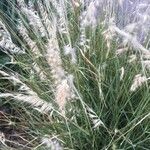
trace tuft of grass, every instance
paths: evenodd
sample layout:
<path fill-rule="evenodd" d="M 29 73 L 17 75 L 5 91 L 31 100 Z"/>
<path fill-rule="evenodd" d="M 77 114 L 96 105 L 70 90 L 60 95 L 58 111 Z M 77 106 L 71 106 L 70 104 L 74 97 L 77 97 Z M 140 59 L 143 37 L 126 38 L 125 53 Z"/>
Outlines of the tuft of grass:
<path fill-rule="evenodd" d="M 122 149 L 131 150 L 150 149 L 149 143 L 150 137 L 150 126 L 149 122 L 150 114 L 150 94 L 149 81 L 150 77 L 149 66 L 150 53 L 149 48 L 149 34 L 145 34 L 145 30 L 149 33 L 148 25 L 142 18 L 135 14 L 133 21 L 128 22 L 129 14 L 124 10 L 126 15 L 123 20 L 118 20 L 118 10 L 122 9 L 125 4 L 121 1 L 114 1 L 116 6 L 109 0 L 105 1 L 99 0 L 92 1 L 45 0 L 29 1 L 19 0 L 15 1 L 11 0 L 3 3 L 3 8 L 0 9 L 0 49 L 2 54 L 6 56 L 0 61 L 0 149 L 8 149 L 59 150 L 67 149 L 71 150 L 84 150 L 88 149 L 95 150 L 113 150 Z M 133 4 L 137 7 L 138 14 L 148 17 L 149 13 L 147 9 L 143 15 L 138 8 L 146 9 L 146 2 Z M 125 23 L 120 28 L 119 21 Z M 9 8 L 5 7 L 7 2 Z"/>

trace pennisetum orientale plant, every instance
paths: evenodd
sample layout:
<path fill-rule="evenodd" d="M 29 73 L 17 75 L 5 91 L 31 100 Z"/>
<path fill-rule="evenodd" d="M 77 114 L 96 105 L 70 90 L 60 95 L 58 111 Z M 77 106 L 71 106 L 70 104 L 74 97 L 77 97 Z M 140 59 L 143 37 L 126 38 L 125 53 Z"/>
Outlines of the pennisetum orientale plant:
<path fill-rule="evenodd" d="M 0 149 L 36 150 L 72 150 L 84 150 L 89 149 L 93 150 L 142 149 L 149 150 L 150 128 L 149 120 L 150 118 L 150 90 L 149 86 L 150 72 L 150 45 L 149 37 L 150 5 L 149 1 L 117 0 L 14 0 L 8 0 L 1 2 L 4 8 L 8 7 L 7 11 L 2 8 L 0 10 L 0 51 L 11 58 L 8 62 L 0 63 Z"/>

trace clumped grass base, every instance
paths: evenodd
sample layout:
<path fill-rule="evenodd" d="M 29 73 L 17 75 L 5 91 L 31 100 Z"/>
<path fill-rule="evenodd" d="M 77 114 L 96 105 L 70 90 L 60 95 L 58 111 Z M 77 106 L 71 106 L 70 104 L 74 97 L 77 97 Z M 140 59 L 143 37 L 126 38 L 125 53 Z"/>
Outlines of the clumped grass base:
<path fill-rule="evenodd" d="M 96 26 L 87 26 L 85 27 L 80 24 L 80 18 L 82 7 L 73 6 L 66 1 L 60 1 L 64 8 L 64 16 L 60 16 L 58 9 L 53 3 L 47 3 L 43 0 L 43 7 L 48 15 L 49 21 L 53 24 L 56 20 L 52 17 L 57 17 L 65 21 L 62 27 L 56 24 L 56 32 L 52 30 L 50 32 L 41 12 L 37 1 L 30 4 L 35 10 L 51 36 L 42 36 L 39 32 L 40 28 L 36 33 L 32 25 L 28 23 L 29 19 L 17 6 L 19 5 L 8 2 L 15 15 L 15 19 L 11 17 L 11 22 L 15 27 L 15 31 L 7 21 L 10 16 L 5 12 L 0 9 L 0 16 L 1 20 L 6 26 L 8 31 L 14 39 L 12 42 L 22 49 L 25 53 L 18 54 L 11 53 L 8 49 L 2 50 L 5 56 L 0 61 L 0 70 L 8 75 L 0 74 L 0 149 L 37 150 L 60 150 L 64 149 L 73 150 L 124 150 L 149 150 L 150 132 L 150 96 L 149 79 L 134 91 L 130 90 L 136 74 L 142 74 L 149 78 L 149 70 L 140 63 L 141 59 L 143 60 L 141 51 L 136 50 L 128 44 L 124 46 L 116 34 L 110 41 L 105 37 L 106 27 L 99 20 Z M 61 101 L 58 103 L 55 93 L 58 85 L 57 80 L 61 78 L 54 76 L 53 68 L 54 62 L 48 61 L 46 52 L 48 43 L 50 39 L 55 40 L 54 48 L 59 47 L 60 56 L 65 74 L 61 80 L 67 81 L 67 85 L 72 86 L 67 100 L 60 105 Z M 25 38 L 23 39 L 17 28 L 19 23 L 18 18 L 24 25 L 31 40 L 28 44 Z M 75 51 L 75 58 L 73 53 L 66 55 L 64 47 L 70 45 Z M 116 52 L 121 46 L 128 49 L 122 54 L 117 56 Z M 18 102 L 20 93 L 27 99 Z M 131 55 L 136 55 L 136 59 L 131 62 L 130 59 Z M 36 99 L 43 101 L 43 105 L 39 104 Z M 81 41 L 84 33 L 85 41 Z M 13 95 L 6 96 L 7 93 L 11 93 Z M 73 82 L 69 79 L 73 76 Z M 30 98 L 36 93 L 36 97 Z M 45 106 L 46 103 L 52 107 Z M 34 41 L 37 47 L 33 46 Z M 39 53 L 35 53 L 36 48 Z M 60 99 L 65 96 L 61 95 Z M 82 46 L 81 42 L 85 42 Z M 39 68 L 35 67 L 35 63 Z"/>

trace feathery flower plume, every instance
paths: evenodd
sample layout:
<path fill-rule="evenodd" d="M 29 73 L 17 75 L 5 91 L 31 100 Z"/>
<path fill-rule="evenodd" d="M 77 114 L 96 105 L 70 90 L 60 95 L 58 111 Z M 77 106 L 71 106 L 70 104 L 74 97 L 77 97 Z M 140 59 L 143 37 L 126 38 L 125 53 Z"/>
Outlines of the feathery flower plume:
<path fill-rule="evenodd" d="M 89 116 L 89 117 L 91 120 L 93 124 L 93 128 L 96 129 L 100 127 L 101 126 L 105 127 L 106 128 L 104 124 L 101 120 L 97 115 L 90 107 L 86 106 L 87 112 Z"/>
<path fill-rule="evenodd" d="M 67 15 L 66 8 L 66 2 L 62 1 L 63 0 L 55 1 L 57 0 L 52 0 L 51 3 L 51 4 L 54 8 L 56 12 L 57 13 L 49 12 L 53 14 L 52 15 L 51 17 L 54 17 L 51 19 L 55 20 L 55 24 L 56 22 L 55 26 L 57 26 L 57 28 L 60 34 L 66 34 L 67 36 L 67 38 L 69 38 L 68 25 Z M 48 3 L 47 0 L 44 2 Z"/>
<path fill-rule="evenodd" d="M 125 67 L 121 67 L 120 71 L 121 71 L 120 77 L 120 81 L 123 79 L 125 71 L 124 68 Z"/>
<path fill-rule="evenodd" d="M 112 28 L 109 28 L 103 32 L 102 33 L 103 36 L 107 43 L 107 47 L 108 49 L 107 56 L 110 50 L 110 48 L 111 42 L 114 36 L 114 32 L 113 32 Z M 111 20 L 110 19 L 110 21 L 111 21 Z"/>
<path fill-rule="evenodd" d="M 28 32 L 26 28 L 22 23 L 23 22 L 19 21 L 18 30 L 20 34 L 30 48 L 31 50 L 36 56 L 37 57 L 41 56 L 41 55 L 38 48 L 36 44 L 36 42 L 35 42 L 29 37 Z"/>
<path fill-rule="evenodd" d="M 63 79 L 65 80 L 62 80 L 60 84 L 58 84 L 58 86 L 56 88 L 55 98 L 58 105 L 59 105 L 59 109 L 61 110 L 62 114 L 65 114 L 65 106 L 67 102 L 68 99 L 71 99 L 71 93 L 72 95 L 70 87 L 68 83 L 67 79 Z"/>
<path fill-rule="evenodd" d="M 35 92 L 25 84 L 18 78 L 14 75 L 11 75 L 5 72 L 0 70 L 0 74 L 3 76 L 2 79 L 7 79 L 11 81 L 16 85 L 20 85 L 20 90 L 19 88 L 18 92 L 14 93 L 0 93 L 0 97 L 3 98 L 9 98 L 9 97 L 19 101 L 22 102 L 24 102 L 29 104 L 33 107 L 31 108 L 38 110 L 43 113 L 47 113 L 51 111 L 52 109 L 52 105 L 49 103 L 43 100 L 38 96 L 36 92 Z"/>
<path fill-rule="evenodd" d="M 87 3 L 83 5 L 87 5 L 87 7 L 85 11 L 84 10 L 81 16 L 82 18 L 82 22 L 83 26 L 86 26 L 84 27 L 91 25 L 93 26 L 91 27 L 95 27 L 97 24 L 99 13 L 98 9 L 99 11 L 100 1 L 99 0 L 95 0 L 94 2 L 93 0 L 89 2 L 85 2 Z"/>
<path fill-rule="evenodd" d="M 141 74 L 137 74 L 134 78 L 133 82 L 131 86 L 130 91 L 133 92 L 138 88 L 142 86 L 145 82 L 147 82 L 150 78 L 145 77 L 147 76 L 142 76 Z"/>
<path fill-rule="evenodd" d="M 91 2 L 88 7 L 86 12 L 83 13 L 85 13 L 85 17 L 83 21 L 83 23 L 85 26 L 92 25 L 96 25 L 96 20 L 97 22 L 96 17 L 96 8 L 94 4 L 94 2 Z"/>
<path fill-rule="evenodd" d="M 112 30 L 113 31 L 114 31 L 126 39 L 128 43 L 129 44 L 136 50 L 140 51 L 142 54 L 146 55 L 150 55 L 150 51 L 145 48 L 144 46 L 139 43 L 137 39 L 130 34 L 124 31 L 119 29 L 119 28 L 114 25 L 111 26 Z"/>
<path fill-rule="evenodd" d="M 44 3 L 43 5 L 41 1 L 38 1 L 38 6 L 39 8 L 42 21 L 45 27 L 46 32 L 47 30 L 48 36 L 49 37 L 50 37 L 50 33 L 52 28 L 51 26 L 51 22 L 49 18 L 49 16 L 47 10 L 44 6 Z"/>
<path fill-rule="evenodd" d="M 69 55 L 71 57 L 71 61 L 74 65 L 77 61 L 77 58 L 75 48 L 73 48 L 69 45 L 65 45 L 67 46 L 64 46 L 64 53 L 65 55 Z"/>
<path fill-rule="evenodd" d="M 23 49 L 21 49 L 12 42 L 11 37 L 4 24 L 0 21 L 0 47 L 4 49 L 4 52 L 8 52 L 7 51 L 13 54 L 15 53 L 20 54 L 24 54 L 25 53 Z"/>
<path fill-rule="evenodd" d="M 81 22 L 80 20 L 80 34 L 79 45 L 82 47 L 83 51 L 84 52 L 85 52 L 90 48 L 89 44 L 90 40 L 86 37 L 86 32 L 85 27 L 82 21 L 83 20 L 83 16 L 81 14 L 80 18 Z"/>
<path fill-rule="evenodd" d="M 52 77 L 55 81 L 55 83 L 56 85 L 60 83 L 63 78 L 64 80 L 65 76 L 65 72 L 62 66 L 62 62 L 60 54 L 58 45 L 57 40 L 58 39 L 52 38 L 50 39 L 49 40 L 46 48 L 47 50 L 47 54 L 46 58 L 51 70 L 52 76 Z"/>
<path fill-rule="evenodd" d="M 100 2 L 97 0 L 93 1 L 94 0 L 90 1 L 81 1 L 82 8 L 83 7 L 87 6 L 85 7 L 87 8 L 83 11 L 82 12 L 80 16 L 80 33 L 81 31 L 80 38 L 80 46 L 82 46 L 83 51 L 86 52 L 88 48 L 89 49 L 90 48 L 89 44 L 90 40 L 86 38 L 86 34 L 85 29 L 87 26 L 92 26 L 93 28 L 97 25 L 99 13 L 99 6 Z"/>
<path fill-rule="evenodd" d="M 61 141 L 56 137 L 51 137 L 53 138 L 47 137 L 43 137 L 42 140 L 42 146 L 43 144 L 47 146 L 46 147 L 52 150 L 64 150 L 64 149 L 61 143 L 63 141 L 59 142 Z"/>
<path fill-rule="evenodd" d="M 19 102 L 24 102 L 31 105 L 32 108 L 39 111 L 41 113 L 48 113 L 53 109 L 51 105 L 52 104 L 50 104 L 43 100 L 39 98 L 37 94 L 35 92 L 33 93 L 34 92 L 30 93 L 28 90 L 27 94 L 29 95 L 24 94 L 14 93 L 0 93 L 0 98 L 13 98 L 13 99 L 18 101 Z"/>
<path fill-rule="evenodd" d="M 33 30 L 34 30 L 35 33 L 41 35 L 39 36 L 44 37 L 46 36 L 46 32 L 44 27 L 41 21 L 41 19 L 38 14 L 33 7 L 31 1 L 29 4 L 30 6 L 29 7 L 22 5 L 22 1 L 18 0 L 17 1 L 18 5 L 21 7 L 21 11 L 26 15 L 29 22 L 29 25 L 31 25 Z"/>
<path fill-rule="evenodd" d="M 60 1 L 59 5 L 58 3 L 57 6 L 57 11 L 58 15 L 57 19 L 58 19 L 57 23 L 58 29 L 61 34 L 68 34 L 67 22 L 68 22 L 66 18 L 66 16 L 65 12 L 66 14 L 65 9 L 66 11 L 65 7 L 66 7 L 63 1 Z"/>
<path fill-rule="evenodd" d="M 19 21 L 18 30 L 20 34 L 29 47 L 31 51 L 35 56 L 35 57 L 39 58 L 37 57 L 41 56 L 41 54 L 36 44 L 36 42 L 35 42 L 29 37 L 28 32 L 24 25 L 23 25 L 21 21 Z M 45 79 L 46 79 L 46 77 L 44 73 L 40 68 L 36 62 L 34 62 L 33 65 L 33 67 L 36 72 L 42 80 Z"/>
<path fill-rule="evenodd" d="M 82 48 L 83 46 L 83 51 L 85 52 L 88 51 L 86 50 L 90 48 L 89 44 L 90 40 L 88 39 L 87 39 L 85 31 L 85 26 L 84 28 L 82 24 L 81 23 L 80 31 L 80 33 L 81 31 L 79 44 Z"/>
<path fill-rule="evenodd" d="M 55 95 L 55 100 L 59 107 L 59 108 L 64 115 L 65 113 L 65 106 L 67 102 L 68 99 L 71 99 L 72 95 L 71 93 L 72 89 L 70 85 L 68 83 L 68 79 L 66 77 L 66 73 L 63 67 L 62 66 L 62 61 L 60 55 L 58 44 L 56 40 L 57 39 L 50 39 L 48 44 L 47 47 L 47 61 L 50 66 L 51 70 L 52 78 L 54 79 Z"/>

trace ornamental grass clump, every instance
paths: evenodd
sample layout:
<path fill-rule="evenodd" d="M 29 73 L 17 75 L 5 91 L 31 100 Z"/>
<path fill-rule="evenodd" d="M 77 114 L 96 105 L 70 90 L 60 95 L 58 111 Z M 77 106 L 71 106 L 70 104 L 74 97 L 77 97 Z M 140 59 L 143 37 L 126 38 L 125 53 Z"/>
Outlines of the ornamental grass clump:
<path fill-rule="evenodd" d="M 150 149 L 149 143 L 150 135 L 149 113 L 150 109 L 150 53 L 149 26 L 150 15 L 149 8 L 150 4 L 148 1 L 114 0 L 41 0 L 35 1 L 31 0 L 2 0 L 0 10 L 0 149 L 37 150 L 66 150 L 64 149 L 84 150 L 89 149 L 94 150 L 141 149 Z"/>

